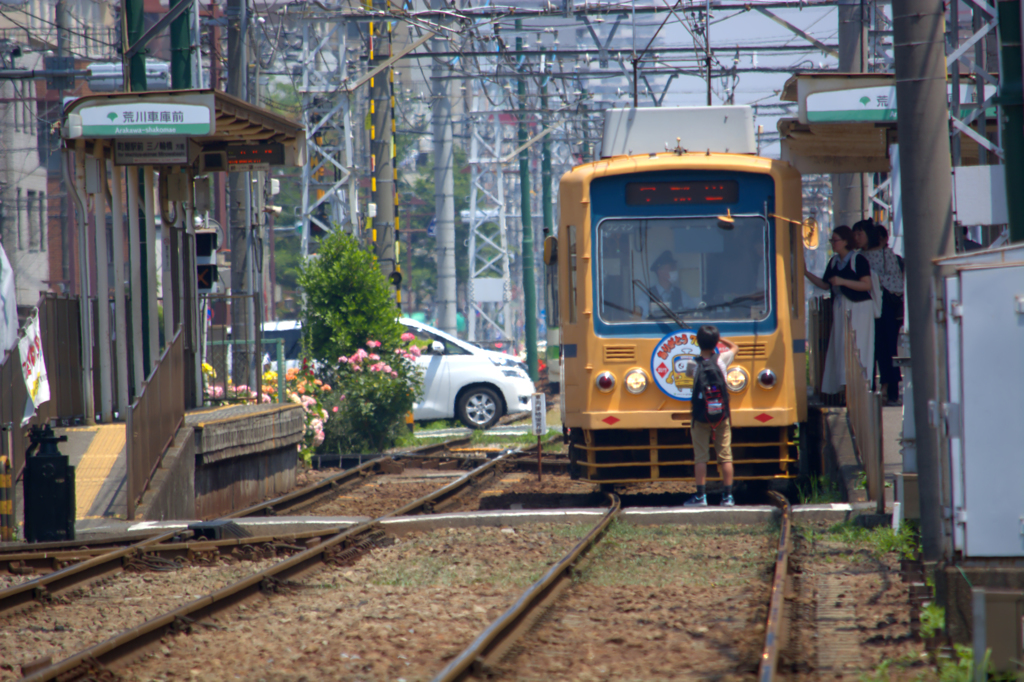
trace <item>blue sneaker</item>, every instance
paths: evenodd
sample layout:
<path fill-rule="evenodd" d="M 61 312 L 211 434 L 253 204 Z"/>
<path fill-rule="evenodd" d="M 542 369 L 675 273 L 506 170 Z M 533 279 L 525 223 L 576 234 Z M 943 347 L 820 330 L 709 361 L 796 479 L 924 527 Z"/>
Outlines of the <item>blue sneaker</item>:
<path fill-rule="evenodd" d="M 735 502 L 733 497 L 730 493 L 730 495 L 723 495 L 719 506 L 727 507 L 731 507 L 735 506 Z"/>
<path fill-rule="evenodd" d="M 685 507 L 704 507 L 708 506 L 707 503 L 706 495 L 699 495 L 695 494 L 683 503 Z"/>

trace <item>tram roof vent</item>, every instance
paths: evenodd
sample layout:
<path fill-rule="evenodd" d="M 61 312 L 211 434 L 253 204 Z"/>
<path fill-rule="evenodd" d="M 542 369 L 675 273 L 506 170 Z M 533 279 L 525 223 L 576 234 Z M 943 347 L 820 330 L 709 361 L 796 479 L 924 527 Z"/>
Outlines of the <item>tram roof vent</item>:
<path fill-rule="evenodd" d="M 757 154 L 753 109 L 748 106 L 718 106 L 714 107 L 673 107 L 610 109 L 605 112 L 602 157 L 656 153 L 676 149 L 677 145 L 688 151 L 700 152 L 704 151 Z"/>

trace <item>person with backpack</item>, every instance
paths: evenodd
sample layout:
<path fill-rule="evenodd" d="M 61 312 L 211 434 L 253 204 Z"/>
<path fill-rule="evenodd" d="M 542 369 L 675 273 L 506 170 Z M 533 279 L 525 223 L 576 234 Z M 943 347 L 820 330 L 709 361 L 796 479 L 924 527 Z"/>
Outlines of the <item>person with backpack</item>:
<path fill-rule="evenodd" d="M 831 245 L 835 254 L 828 264 L 822 277 L 818 277 L 805 269 L 805 276 L 820 289 L 831 289 L 833 308 L 833 321 L 821 384 L 821 392 L 829 394 L 838 393 L 844 390 L 846 382 L 845 347 L 846 339 L 844 317 L 850 311 L 852 327 L 856 335 L 858 355 L 865 372 L 874 367 L 875 305 L 872 299 L 873 284 L 870 263 L 856 248 L 854 235 L 850 227 L 841 224 L 832 231 Z"/>
<path fill-rule="evenodd" d="M 729 397 L 725 377 L 729 366 L 735 357 L 738 347 L 734 342 L 720 337 L 717 327 L 712 325 L 704 325 L 697 331 L 697 340 L 700 351 L 693 364 L 693 383 L 691 403 L 691 438 L 693 446 L 697 492 L 683 504 L 688 507 L 707 506 L 706 489 L 707 464 L 710 457 L 710 445 L 714 440 L 717 463 L 724 485 L 720 506 L 735 506 L 732 493 L 733 475 Z M 716 356 L 716 348 L 720 342 L 727 347 Z"/>
<path fill-rule="evenodd" d="M 902 267 L 897 256 L 888 246 L 888 232 L 884 226 L 877 224 L 870 217 L 855 224 L 852 229 L 862 255 L 867 258 L 872 272 L 878 275 L 882 297 L 882 311 L 875 323 L 875 360 L 877 365 L 880 388 L 889 406 L 901 405 L 899 387 L 902 377 L 900 368 L 892 362 L 897 353 L 897 342 L 904 315 L 904 279 Z M 870 373 L 874 378 L 874 367 Z"/>

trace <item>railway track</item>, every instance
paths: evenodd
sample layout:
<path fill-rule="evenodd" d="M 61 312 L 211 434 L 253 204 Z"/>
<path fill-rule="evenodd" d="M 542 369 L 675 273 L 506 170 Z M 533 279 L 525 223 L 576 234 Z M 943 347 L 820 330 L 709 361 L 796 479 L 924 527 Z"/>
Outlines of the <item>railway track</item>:
<path fill-rule="evenodd" d="M 519 646 L 517 642 L 533 631 L 555 608 L 555 604 L 572 584 L 572 576 L 586 553 L 600 541 L 619 512 L 620 502 L 617 496 L 610 494 L 612 501 L 610 510 L 579 544 L 558 561 L 505 612 L 482 632 L 434 678 L 432 682 L 461 682 L 471 679 L 552 679 L 565 672 L 561 670 L 545 670 L 521 677 L 502 669 L 502 664 Z M 774 680 L 788 620 L 785 610 L 785 590 L 789 558 L 792 545 L 790 508 L 787 499 L 774 492 L 773 501 L 781 510 L 781 527 L 764 632 L 764 644 L 759 656 L 758 681 L 765 682 Z M 708 629 L 699 627 L 692 631 L 702 636 Z M 619 643 L 622 639 L 614 637 L 608 641 Z M 633 671 L 642 678 L 643 672 Z M 550 641 L 541 636 L 540 641 Z M 603 675 L 609 671 L 601 669 Z"/>
<path fill-rule="evenodd" d="M 166 561 L 183 560 L 203 562 L 216 555 L 251 556 L 266 556 L 272 552 L 289 553 L 324 535 L 323 528 L 286 536 L 235 537 L 218 540 L 191 540 L 192 532 L 176 530 L 154 535 L 125 546 L 80 547 L 73 550 L 57 548 L 53 551 L 33 552 L 18 552 L 0 556 L 0 566 L 15 567 L 14 574 L 23 569 L 48 568 L 53 572 L 0 590 L 0 619 L 37 603 L 47 603 L 95 582 L 111 578 L 128 568 L 144 566 L 148 556 Z M 374 459 L 359 467 L 343 471 L 280 497 L 230 514 L 223 519 L 230 520 L 292 514 L 307 510 L 375 473 L 380 473 L 394 465 L 395 457 Z M 497 457 L 443 486 L 427 485 L 433 490 L 398 508 L 393 515 L 410 515 L 443 511 L 476 483 L 493 475 L 506 458 Z M 430 454 L 437 452 L 441 446 L 427 446 Z"/>
<path fill-rule="evenodd" d="M 243 579 L 148 620 L 144 623 L 25 676 L 29 680 L 77 679 L 129 658 L 166 635 L 197 623 L 205 623 L 223 611 L 231 609 L 261 593 L 271 592 L 328 563 L 341 564 L 354 560 L 359 554 L 378 543 L 385 535 L 379 524 L 386 519 L 428 512 L 458 496 L 460 492 L 493 472 L 505 459 L 498 457 L 428 494 L 369 521 L 308 539 L 308 547 L 293 546 L 295 553 L 282 561 L 251 574 Z M 4 609 L 0 614 L 9 613 L 24 605 L 26 600 L 37 598 L 40 590 L 52 590 L 54 586 L 62 587 L 73 578 L 66 574 L 61 581 L 59 573 L 82 574 L 75 566 L 5 592 L 0 602 Z M 193 544 L 193 549 L 208 547 L 219 551 L 240 540 Z M 163 536 L 147 540 L 147 548 L 156 547 Z M 103 568 L 108 571 L 120 570 L 104 563 Z M 121 553 L 136 546 L 115 552 L 122 557 L 128 555 Z M 91 575 L 93 580 L 97 579 L 98 566 Z M 187 551 L 183 546 L 174 551 Z"/>

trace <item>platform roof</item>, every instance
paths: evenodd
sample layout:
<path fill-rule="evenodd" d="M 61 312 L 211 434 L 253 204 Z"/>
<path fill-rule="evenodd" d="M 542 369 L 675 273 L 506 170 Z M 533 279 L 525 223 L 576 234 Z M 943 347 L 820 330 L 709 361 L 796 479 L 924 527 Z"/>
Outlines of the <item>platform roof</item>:
<path fill-rule="evenodd" d="M 300 166 L 304 163 L 305 137 L 303 128 L 294 122 L 265 109 L 215 90 L 180 90 L 87 95 L 69 102 L 65 107 L 61 132 L 65 139 L 103 140 L 188 138 L 194 145 L 195 154 L 210 148 L 231 144 L 277 143 L 284 146 L 284 165 Z"/>
<path fill-rule="evenodd" d="M 823 173 L 869 173 L 890 171 L 889 146 L 899 141 L 896 114 L 895 75 L 890 73 L 798 73 L 787 79 L 781 97 L 783 101 L 798 102 L 798 118 L 782 118 L 778 122 L 783 158 L 804 174 Z M 961 139 L 961 156 L 963 165 L 977 165 L 979 156 L 977 143 L 965 134 Z M 994 123 L 989 126 L 990 133 L 995 131 Z"/>

